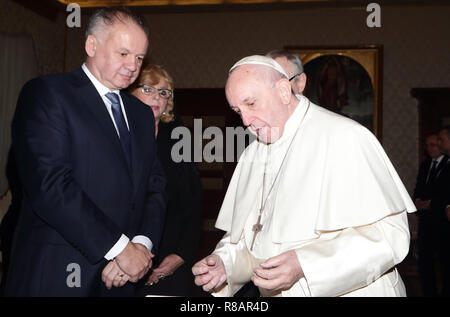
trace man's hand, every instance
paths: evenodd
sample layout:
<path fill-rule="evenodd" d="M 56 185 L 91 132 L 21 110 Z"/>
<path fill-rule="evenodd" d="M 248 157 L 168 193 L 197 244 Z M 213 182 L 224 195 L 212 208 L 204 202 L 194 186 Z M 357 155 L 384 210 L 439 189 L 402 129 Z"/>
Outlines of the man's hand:
<path fill-rule="evenodd" d="M 178 267 L 180 267 L 184 262 L 184 261 L 181 257 L 176 254 L 171 254 L 167 256 L 166 256 L 158 267 L 154 269 L 148 280 L 146 284 L 150 284 L 150 285 L 158 283 L 160 279 L 163 279 L 168 276 L 173 274 Z"/>
<path fill-rule="evenodd" d="M 107 289 L 111 289 L 113 287 L 111 286 L 118 287 L 122 287 L 130 278 L 130 276 L 124 273 L 117 264 L 115 260 L 111 260 L 105 267 L 102 272 L 102 280 L 105 284 Z"/>
<path fill-rule="evenodd" d="M 251 279 L 255 285 L 270 290 L 284 290 L 288 289 L 301 278 L 304 276 L 303 272 L 294 249 L 271 258 L 260 264 L 260 267 L 255 269 Z"/>
<path fill-rule="evenodd" d="M 420 199 L 416 199 L 415 201 L 415 205 L 418 210 L 429 210 L 431 207 L 431 200 L 425 200 L 425 201 Z"/>
<path fill-rule="evenodd" d="M 195 284 L 198 286 L 202 286 L 203 290 L 207 292 L 219 288 L 226 280 L 226 274 L 224 265 L 221 259 L 218 255 L 211 254 L 195 264 L 192 269 L 192 271 L 195 277 Z"/>
<path fill-rule="evenodd" d="M 125 273 L 130 276 L 130 282 L 136 282 L 146 274 L 151 267 L 152 263 L 152 259 L 154 256 L 145 246 L 139 243 L 134 243 L 130 241 L 125 248 L 120 254 L 115 257 L 115 260 L 121 270 Z"/>

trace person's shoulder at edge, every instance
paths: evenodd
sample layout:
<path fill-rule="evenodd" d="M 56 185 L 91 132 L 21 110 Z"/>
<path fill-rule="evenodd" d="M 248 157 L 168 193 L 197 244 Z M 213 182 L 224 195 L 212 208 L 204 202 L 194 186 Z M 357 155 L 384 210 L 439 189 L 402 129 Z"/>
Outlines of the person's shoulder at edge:
<path fill-rule="evenodd" d="M 372 134 L 373 133 L 361 124 L 354 120 L 350 118 L 334 112 L 323 107 L 318 105 L 313 104 L 313 111 L 315 111 L 317 120 L 314 121 L 320 122 L 320 128 L 329 135 L 338 138 L 350 135 L 356 133 L 360 134 L 361 133 L 365 134 L 368 133 Z"/>

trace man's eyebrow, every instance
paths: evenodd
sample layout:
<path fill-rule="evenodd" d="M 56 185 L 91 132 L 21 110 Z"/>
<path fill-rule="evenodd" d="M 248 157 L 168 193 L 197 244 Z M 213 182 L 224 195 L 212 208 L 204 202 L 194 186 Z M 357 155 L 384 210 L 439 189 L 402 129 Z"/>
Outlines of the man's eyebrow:
<path fill-rule="evenodd" d="M 131 52 L 128 48 L 122 47 L 118 49 L 120 50 L 118 51 L 129 53 Z M 145 53 L 140 53 L 135 55 L 139 56 L 144 56 L 147 54 Z"/>
<path fill-rule="evenodd" d="M 241 102 L 246 103 L 247 103 L 255 101 L 257 99 L 253 96 L 250 96 L 246 98 Z"/>

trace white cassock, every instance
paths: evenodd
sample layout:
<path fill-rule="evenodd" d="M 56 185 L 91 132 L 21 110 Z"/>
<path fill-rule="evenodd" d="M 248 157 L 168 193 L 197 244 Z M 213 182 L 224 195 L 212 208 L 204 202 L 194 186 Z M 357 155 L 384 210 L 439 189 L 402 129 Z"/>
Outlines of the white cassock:
<path fill-rule="evenodd" d="M 213 253 L 219 255 L 224 263 L 227 276 L 227 285 L 212 295 L 219 296 L 231 296 L 250 280 L 253 271 L 260 262 L 289 250 L 295 250 L 305 276 L 287 290 L 275 293 L 259 288 L 262 296 L 406 296 L 404 285 L 395 267 L 408 254 L 410 237 L 406 212 L 416 211 L 415 206 L 381 145 L 371 132 L 353 120 L 340 116 L 314 104 L 302 95 L 298 106 L 287 122 L 282 137 L 270 146 L 254 140 L 243 152 L 230 183 L 215 226 L 226 232 Z M 253 249 L 250 248 L 254 235 L 253 227 L 260 213 L 261 204 L 265 206 L 261 215 L 262 231 L 257 234 Z"/>

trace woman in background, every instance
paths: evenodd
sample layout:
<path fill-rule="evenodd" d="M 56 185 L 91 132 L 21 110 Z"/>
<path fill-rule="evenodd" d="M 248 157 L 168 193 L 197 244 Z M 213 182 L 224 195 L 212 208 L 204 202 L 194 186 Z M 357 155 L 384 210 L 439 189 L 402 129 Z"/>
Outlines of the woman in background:
<path fill-rule="evenodd" d="M 171 156 L 172 146 L 179 140 L 171 140 L 171 134 L 174 128 L 182 126 L 181 120 L 174 115 L 173 89 L 173 81 L 167 71 L 158 65 L 148 65 L 141 70 L 140 76 L 130 88 L 130 92 L 150 107 L 153 111 L 155 119 L 155 135 L 158 147 L 158 156 L 166 174 L 167 182 L 166 191 L 168 195 L 168 201 L 165 225 L 160 247 L 153 261 L 153 267 L 145 284 L 139 288 L 138 295 L 158 295 L 191 296 L 194 288 L 193 276 L 191 270 L 199 242 L 201 230 L 201 200 L 202 190 L 198 171 L 193 161 L 175 163 Z"/>

